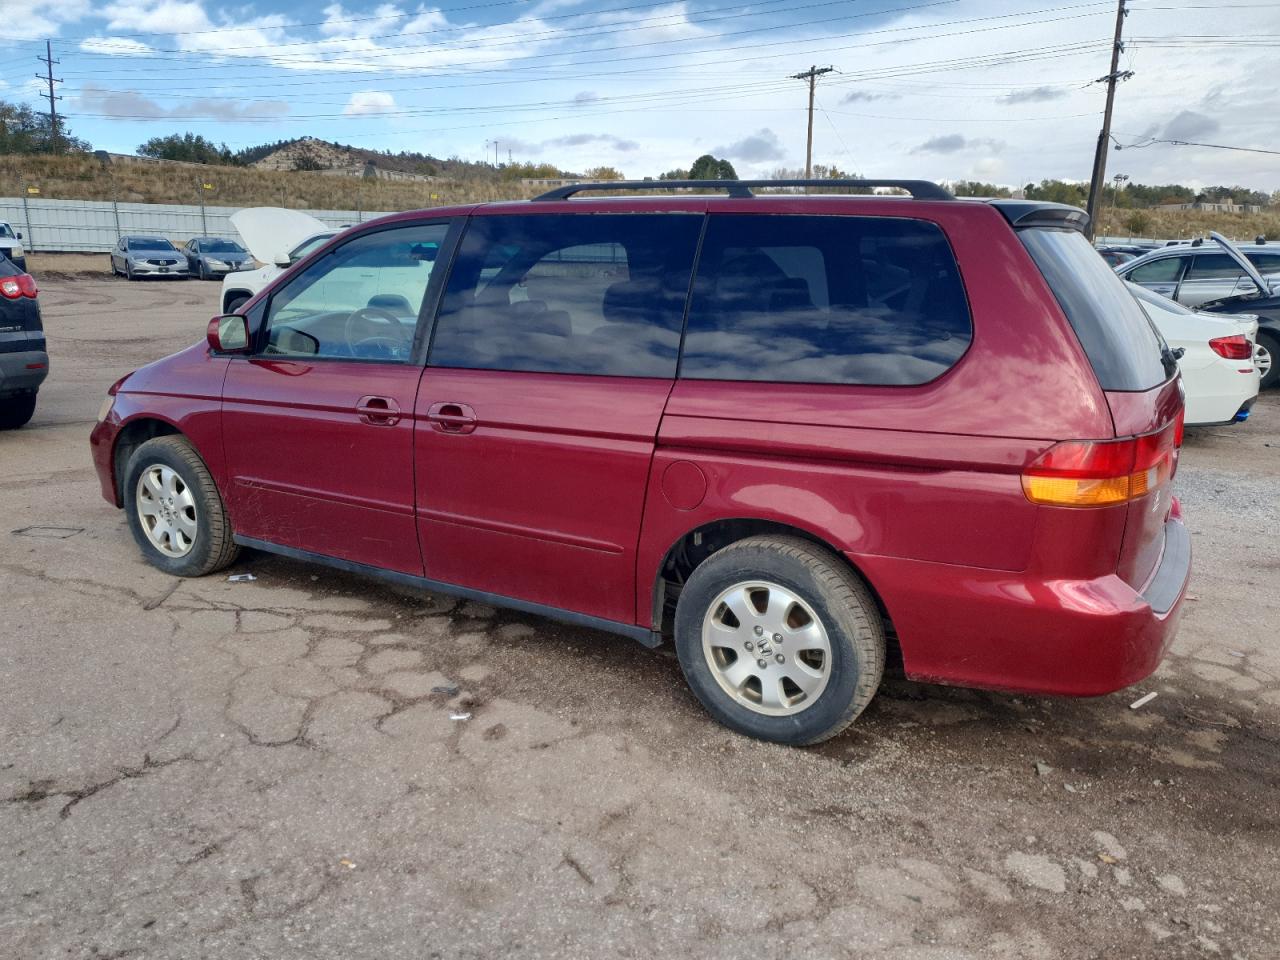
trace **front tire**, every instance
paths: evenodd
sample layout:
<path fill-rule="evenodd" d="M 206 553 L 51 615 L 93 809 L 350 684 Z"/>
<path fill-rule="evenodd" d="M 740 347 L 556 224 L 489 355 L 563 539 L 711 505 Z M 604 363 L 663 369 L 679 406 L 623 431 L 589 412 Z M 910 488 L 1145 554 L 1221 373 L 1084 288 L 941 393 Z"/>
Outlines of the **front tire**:
<path fill-rule="evenodd" d="M 124 275 L 127 281 L 134 281 L 135 279 L 131 265 L 126 259 Z"/>
<path fill-rule="evenodd" d="M 252 298 L 248 295 L 243 294 L 239 295 L 234 295 L 228 298 L 225 305 L 224 313 L 228 314 L 237 313 L 243 305 Z"/>
<path fill-rule="evenodd" d="M 9 430 L 21 428 L 27 424 L 33 416 L 36 406 L 37 396 L 34 392 L 30 394 L 14 397 L 0 401 L 0 430 Z"/>
<path fill-rule="evenodd" d="M 202 576 L 231 565 L 238 553 L 223 503 L 207 467 L 185 438 L 178 436 L 164 436 L 147 441 L 138 447 L 129 459 L 124 476 L 123 494 L 130 530 L 148 562 L 169 574 L 186 577 Z"/>
<path fill-rule="evenodd" d="M 707 711 L 721 723 L 750 737 L 791 745 L 809 745 L 831 738 L 851 724 L 873 698 L 884 672 L 885 630 L 871 591 L 845 563 L 827 549 L 797 537 L 753 537 L 722 548 L 693 570 L 680 595 L 675 615 L 675 648 L 688 684 Z"/>

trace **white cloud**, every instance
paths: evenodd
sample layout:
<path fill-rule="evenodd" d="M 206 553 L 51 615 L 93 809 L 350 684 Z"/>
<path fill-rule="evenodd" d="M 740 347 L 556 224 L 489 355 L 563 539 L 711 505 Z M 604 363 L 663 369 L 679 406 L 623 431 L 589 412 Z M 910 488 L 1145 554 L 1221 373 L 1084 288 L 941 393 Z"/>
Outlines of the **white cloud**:
<path fill-rule="evenodd" d="M 82 41 L 79 48 L 86 53 L 97 53 L 110 55 L 131 56 L 141 56 L 151 53 L 153 48 L 138 40 L 120 37 L 95 37 Z"/>
<path fill-rule="evenodd" d="M 726 145 L 713 148 L 711 152 L 714 156 L 752 163 L 784 160 L 786 154 L 778 135 L 768 128 L 762 128 L 753 134 Z"/>
<path fill-rule="evenodd" d="M 396 110 L 397 106 L 394 96 L 390 93 L 383 91 L 366 90 L 352 93 L 346 106 L 343 111 L 344 115 L 353 116 L 358 116 L 380 114 Z"/>

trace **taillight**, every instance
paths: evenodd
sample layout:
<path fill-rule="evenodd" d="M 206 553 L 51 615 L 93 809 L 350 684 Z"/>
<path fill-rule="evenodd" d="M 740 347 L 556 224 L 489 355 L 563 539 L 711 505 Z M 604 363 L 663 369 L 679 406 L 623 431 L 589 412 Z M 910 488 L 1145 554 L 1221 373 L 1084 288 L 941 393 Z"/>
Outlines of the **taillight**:
<path fill-rule="evenodd" d="M 0 294 L 7 299 L 14 300 L 22 297 L 37 298 L 38 290 L 35 280 L 30 274 L 23 273 L 19 275 L 7 277 L 0 279 Z"/>
<path fill-rule="evenodd" d="M 1210 347 L 1215 353 L 1224 358 L 1234 360 L 1250 359 L 1253 354 L 1252 346 L 1244 335 L 1239 334 L 1210 339 L 1208 343 Z"/>
<path fill-rule="evenodd" d="M 1099 507 L 1127 502 L 1153 492 L 1169 481 L 1175 468 L 1181 423 L 1181 418 L 1160 431 L 1149 435 L 1107 441 L 1066 441 L 1053 445 L 1022 473 L 1022 484 L 1026 497 L 1034 503 L 1068 507 Z"/>

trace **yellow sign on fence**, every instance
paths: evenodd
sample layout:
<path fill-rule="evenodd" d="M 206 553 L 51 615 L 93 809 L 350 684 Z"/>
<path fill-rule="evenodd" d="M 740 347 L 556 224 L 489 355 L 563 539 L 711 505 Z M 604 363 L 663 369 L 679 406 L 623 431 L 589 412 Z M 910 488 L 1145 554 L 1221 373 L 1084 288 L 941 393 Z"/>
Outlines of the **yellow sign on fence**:
<path fill-rule="evenodd" d="M 40 189 L 36 186 L 27 186 L 26 191 L 29 194 L 33 195 L 37 195 L 40 193 Z"/>

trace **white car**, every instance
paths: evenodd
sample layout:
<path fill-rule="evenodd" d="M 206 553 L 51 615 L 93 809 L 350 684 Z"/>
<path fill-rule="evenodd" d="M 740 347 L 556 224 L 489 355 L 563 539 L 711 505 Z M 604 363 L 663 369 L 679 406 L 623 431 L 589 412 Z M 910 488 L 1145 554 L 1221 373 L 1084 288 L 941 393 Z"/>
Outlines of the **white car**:
<path fill-rule="evenodd" d="M 1190 426 L 1218 425 L 1244 421 L 1260 388 L 1261 375 L 1253 361 L 1259 318 L 1248 314 L 1220 315 L 1197 313 L 1138 284 L 1126 284 L 1176 355 L 1185 390 L 1185 423 Z"/>
<path fill-rule="evenodd" d="M 14 231 L 10 223 L 0 220 L 0 254 L 8 259 L 21 270 L 26 271 L 26 262 L 24 249 L 21 242 L 22 234 Z"/>
<path fill-rule="evenodd" d="M 223 277 L 221 297 L 222 313 L 233 313 L 285 270 L 339 232 L 314 217 L 300 211 L 281 208 L 262 207 L 240 210 L 229 218 L 245 247 L 262 266 L 252 270 L 229 273 Z"/>

